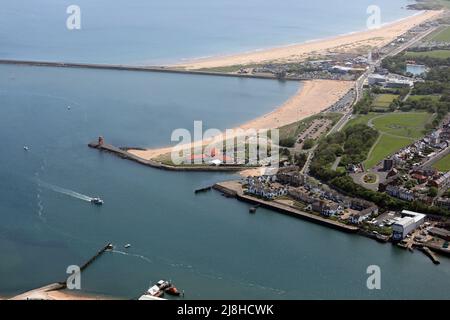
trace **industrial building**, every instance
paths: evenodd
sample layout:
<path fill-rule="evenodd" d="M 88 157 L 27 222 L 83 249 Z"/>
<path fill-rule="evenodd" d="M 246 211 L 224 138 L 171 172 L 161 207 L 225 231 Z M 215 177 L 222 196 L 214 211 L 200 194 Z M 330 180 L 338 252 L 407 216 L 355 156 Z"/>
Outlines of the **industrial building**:
<path fill-rule="evenodd" d="M 414 82 L 411 80 L 405 79 L 401 79 L 387 76 L 378 74 L 371 74 L 368 78 L 368 83 L 370 86 L 377 85 L 382 85 L 388 88 L 409 88 L 414 86 Z"/>
<path fill-rule="evenodd" d="M 405 238 L 407 235 L 411 233 L 419 227 L 425 222 L 426 215 L 419 213 L 406 210 L 402 210 L 402 218 L 393 224 L 392 228 L 393 230 L 393 239 L 399 241 Z"/>

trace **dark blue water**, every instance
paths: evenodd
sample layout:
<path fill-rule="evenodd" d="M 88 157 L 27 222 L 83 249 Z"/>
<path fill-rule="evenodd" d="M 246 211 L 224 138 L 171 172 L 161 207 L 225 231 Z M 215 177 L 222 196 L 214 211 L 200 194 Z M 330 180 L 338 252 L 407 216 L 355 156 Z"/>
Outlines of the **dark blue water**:
<path fill-rule="evenodd" d="M 365 29 L 368 16 L 366 10 L 369 5 L 378 5 L 381 10 L 381 23 L 387 23 L 415 13 L 402 8 L 413 1 L 405 0 L 352 0 L 320 0 L 310 1 L 288 0 L 188 0 L 135 0 L 131 1 L 121 0 L 39 0 L 39 4 L 32 0 L 0 0 L 0 58 L 29 59 L 85 62 L 146 64 L 175 62 L 182 59 L 234 53 L 328 37 Z M 67 6 L 77 4 L 81 10 L 81 30 L 71 31 L 66 28 Z"/>
<path fill-rule="evenodd" d="M 205 127 L 230 128 L 270 111 L 298 90 L 298 84 L 256 80 L 109 71 L 0 66 L 0 295 L 9 295 L 64 279 L 67 265 L 82 263 L 107 242 L 114 242 L 119 252 L 105 254 L 82 275 L 82 290 L 126 298 L 137 297 L 151 283 L 162 278 L 171 279 L 191 298 L 269 298 L 289 299 L 312 298 L 450 298 L 450 262 L 446 259 L 437 267 L 420 253 L 411 253 L 361 237 L 345 234 L 263 209 L 252 215 L 248 215 L 248 205 L 224 197 L 215 192 L 194 196 L 193 189 L 235 177 L 230 174 L 166 172 L 145 167 L 88 148 L 86 144 L 100 134 L 115 145 L 151 147 L 167 145 L 173 128 L 192 128 L 193 120 L 204 120 Z M 12 1 L 0 0 L 0 58 L 125 63 L 154 63 L 247 50 L 330 36 L 365 28 L 367 1 L 256 1 L 181 1 L 97 1 L 78 0 L 82 10 L 82 31 L 70 32 L 65 27 L 66 7 L 73 2 L 60 0 Z M 379 1 L 384 23 L 410 14 L 400 8 L 409 1 Z M 382 290 L 375 292 L 366 289 L 366 267 L 376 264 L 382 269 Z M 106 202 L 103 207 L 94 207 L 73 192 L 88 196 L 100 195 Z M 123 247 L 126 243 L 133 244 L 126 254 Z"/>
<path fill-rule="evenodd" d="M 88 148 L 85 144 L 101 132 L 113 144 L 165 145 L 174 126 L 190 126 L 193 119 L 202 118 L 210 124 L 223 128 L 256 116 L 281 103 L 297 90 L 297 84 L 267 81 L 107 71 L 2 66 L 0 70 L 0 130 L 1 144 L 0 169 L 0 293 L 11 294 L 63 279 L 68 265 L 82 263 L 107 242 L 113 242 L 121 252 L 126 243 L 133 244 L 126 255 L 119 252 L 105 254 L 87 270 L 82 279 L 82 288 L 87 291 L 128 298 L 136 297 L 153 281 L 163 278 L 172 279 L 191 298 L 424 298 L 449 298 L 450 264 L 445 258 L 440 266 L 435 266 L 421 253 L 411 253 L 357 236 L 349 235 L 262 209 L 255 215 L 248 215 L 248 205 L 226 198 L 215 192 L 194 196 L 193 189 L 235 177 L 227 174 L 167 172 L 144 167 Z M 375 293 L 366 289 L 366 267 L 374 263 L 382 268 L 382 290 Z M 95 207 L 80 199 L 56 192 L 47 185 L 66 188 L 88 196 L 100 195 L 107 201 L 103 207 Z M 29 153 L 23 150 L 24 144 L 30 147 Z"/>

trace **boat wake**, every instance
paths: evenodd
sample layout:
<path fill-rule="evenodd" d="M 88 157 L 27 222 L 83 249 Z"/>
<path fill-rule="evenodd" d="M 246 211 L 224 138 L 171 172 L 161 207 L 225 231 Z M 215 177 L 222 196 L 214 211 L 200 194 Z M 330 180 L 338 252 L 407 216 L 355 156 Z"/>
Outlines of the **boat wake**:
<path fill-rule="evenodd" d="M 129 256 L 135 257 L 143 260 L 149 263 L 153 263 L 153 261 L 146 257 L 142 255 L 137 254 L 133 254 L 121 251 L 116 250 L 112 250 L 109 252 L 114 253 Z"/>
<path fill-rule="evenodd" d="M 55 192 L 69 196 L 75 198 L 88 202 L 92 202 L 93 198 L 86 195 L 81 194 L 77 192 L 67 189 L 41 181 L 39 181 L 39 186 L 46 188 Z"/>

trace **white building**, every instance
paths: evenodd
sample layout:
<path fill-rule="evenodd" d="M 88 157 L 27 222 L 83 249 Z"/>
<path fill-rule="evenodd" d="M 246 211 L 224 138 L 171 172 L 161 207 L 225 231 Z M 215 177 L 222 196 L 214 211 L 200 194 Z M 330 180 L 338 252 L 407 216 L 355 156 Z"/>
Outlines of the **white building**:
<path fill-rule="evenodd" d="M 414 86 L 414 82 L 409 80 L 397 79 L 388 79 L 385 84 L 386 87 L 393 88 L 405 88 L 412 87 Z"/>
<path fill-rule="evenodd" d="M 407 210 L 403 210 L 402 213 L 403 218 L 394 223 L 392 227 L 393 231 L 393 236 L 394 240 L 400 240 L 404 239 L 407 235 L 411 233 L 423 224 L 425 220 L 426 215 L 419 213 Z"/>
<path fill-rule="evenodd" d="M 386 81 L 386 77 L 382 75 L 378 74 L 373 74 L 368 77 L 368 84 L 371 85 L 383 83 L 387 82 Z"/>

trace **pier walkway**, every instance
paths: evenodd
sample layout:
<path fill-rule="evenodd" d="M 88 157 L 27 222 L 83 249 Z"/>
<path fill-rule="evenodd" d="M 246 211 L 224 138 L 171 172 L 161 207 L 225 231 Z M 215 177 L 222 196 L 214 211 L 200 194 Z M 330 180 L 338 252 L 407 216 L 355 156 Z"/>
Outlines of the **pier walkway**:
<path fill-rule="evenodd" d="M 126 148 L 119 148 L 109 144 L 100 144 L 97 142 L 92 142 L 87 145 L 92 148 L 111 153 L 120 157 L 126 159 L 137 162 L 137 163 L 151 167 L 165 170 L 174 171 L 185 171 L 208 172 L 237 172 L 246 169 L 251 169 L 256 167 L 245 167 L 238 165 L 221 165 L 219 166 L 203 164 L 205 165 L 179 165 L 181 166 L 170 165 L 151 160 L 148 160 L 141 158 L 126 151 Z"/>

